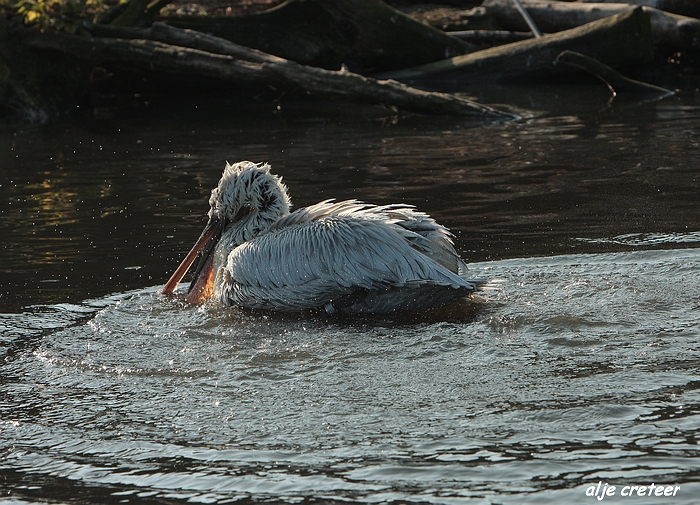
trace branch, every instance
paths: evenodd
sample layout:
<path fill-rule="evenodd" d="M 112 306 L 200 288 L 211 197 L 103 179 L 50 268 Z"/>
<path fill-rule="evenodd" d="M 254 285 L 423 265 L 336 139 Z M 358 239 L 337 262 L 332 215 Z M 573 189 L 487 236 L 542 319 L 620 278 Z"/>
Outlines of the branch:
<path fill-rule="evenodd" d="M 649 19 L 640 6 L 622 13 L 572 29 L 536 38 L 499 46 L 437 62 L 398 71 L 382 73 L 375 77 L 404 80 L 461 79 L 465 78 L 498 80 L 529 75 L 544 75 L 561 71 L 561 66 L 557 66 L 556 56 L 565 50 L 572 50 L 600 60 L 612 65 L 649 59 L 653 53 Z"/>
<path fill-rule="evenodd" d="M 673 95 L 674 92 L 664 88 L 628 78 L 620 74 L 610 67 L 594 59 L 581 54 L 569 50 L 561 52 L 557 57 L 557 61 L 569 65 L 582 69 L 594 75 L 604 82 L 615 96 L 620 92 L 645 93 L 653 94 L 657 95 L 661 98 Z"/>

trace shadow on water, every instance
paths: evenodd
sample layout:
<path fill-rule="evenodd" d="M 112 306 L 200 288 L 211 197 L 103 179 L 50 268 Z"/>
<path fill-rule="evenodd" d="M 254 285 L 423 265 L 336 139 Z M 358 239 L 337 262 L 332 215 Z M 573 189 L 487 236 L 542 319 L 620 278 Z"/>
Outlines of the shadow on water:
<path fill-rule="evenodd" d="M 18 503 L 367 503 L 581 503 L 590 484 L 681 486 L 673 504 L 693 504 L 700 470 L 696 429 L 700 414 L 700 333 L 698 167 L 700 108 L 694 91 L 657 102 L 606 106 L 606 94 L 593 91 L 574 102 L 567 91 L 554 86 L 510 97 L 526 118 L 519 123 L 474 127 L 454 118 L 405 115 L 371 107 L 327 102 L 283 102 L 274 114 L 266 104 L 239 111 L 233 101 L 128 117 L 116 113 L 92 124 L 70 123 L 0 135 L 0 330 L 0 477 L 5 500 Z M 327 198 L 356 198 L 379 204 L 405 201 L 429 213 L 455 233 L 455 245 L 476 275 L 492 283 L 473 300 L 429 313 L 352 318 L 285 315 L 184 303 L 181 291 L 168 298 L 159 289 L 202 230 L 209 191 L 217 182 L 225 160 L 267 160 L 283 175 L 298 208 Z M 476 97 L 494 105 L 504 97 L 495 86 Z M 653 497 L 634 497 L 635 504 L 656 503 Z"/>

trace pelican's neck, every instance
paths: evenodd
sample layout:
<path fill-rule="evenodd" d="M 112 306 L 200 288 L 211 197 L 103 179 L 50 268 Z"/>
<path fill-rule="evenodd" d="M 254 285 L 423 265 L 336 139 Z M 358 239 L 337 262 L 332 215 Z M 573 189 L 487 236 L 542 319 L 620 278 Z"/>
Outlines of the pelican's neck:
<path fill-rule="evenodd" d="M 242 245 L 267 232 L 273 224 L 286 215 L 288 215 L 289 206 L 287 204 L 282 211 L 276 216 L 269 212 L 255 212 L 238 222 L 231 225 L 224 231 L 214 251 L 214 261 L 213 265 L 215 278 L 215 296 L 219 296 L 224 283 L 228 282 L 224 271 L 229 261 L 229 256 L 233 250 Z"/>

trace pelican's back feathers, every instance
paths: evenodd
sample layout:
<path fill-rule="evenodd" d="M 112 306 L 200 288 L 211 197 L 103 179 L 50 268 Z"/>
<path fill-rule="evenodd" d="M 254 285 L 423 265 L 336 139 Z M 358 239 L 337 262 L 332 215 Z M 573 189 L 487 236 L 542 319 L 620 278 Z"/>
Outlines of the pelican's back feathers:
<path fill-rule="evenodd" d="M 453 235 L 447 228 L 439 224 L 427 214 L 416 210 L 413 206 L 402 204 L 393 204 L 382 206 L 378 206 L 354 200 L 348 200 L 337 202 L 326 200 L 317 204 L 300 209 L 280 219 L 271 227 L 270 231 L 294 225 L 318 220 L 332 216 L 352 218 L 362 220 L 379 221 L 393 228 L 415 249 L 458 275 L 464 275 L 468 270 L 466 265 L 455 251 L 452 239 Z"/>
<path fill-rule="evenodd" d="M 349 312 L 386 312 L 399 309 L 415 310 L 444 304 L 474 290 L 476 286 L 460 276 L 467 268 L 454 250 L 450 232 L 427 215 L 405 205 L 375 206 L 352 200 L 337 202 L 328 200 L 296 211 L 281 218 L 264 233 L 234 249 L 229 255 L 218 294 L 224 303 L 259 308 L 294 311 L 306 308 L 325 308 L 329 311 L 339 309 Z"/>

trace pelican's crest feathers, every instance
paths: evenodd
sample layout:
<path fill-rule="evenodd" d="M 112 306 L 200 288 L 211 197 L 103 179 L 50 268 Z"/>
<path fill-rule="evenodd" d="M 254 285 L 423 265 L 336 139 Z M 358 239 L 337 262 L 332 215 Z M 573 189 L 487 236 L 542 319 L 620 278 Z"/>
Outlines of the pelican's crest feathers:
<path fill-rule="evenodd" d="M 212 190 L 209 202 L 211 207 L 209 215 L 215 214 L 219 217 L 234 221 L 242 208 L 247 207 L 254 212 L 268 213 L 275 220 L 288 213 L 291 206 L 291 202 L 286 188 L 281 177 L 270 173 L 270 164 L 264 163 L 254 163 L 247 160 L 232 164 L 227 163 L 222 176 L 216 188 Z"/>

